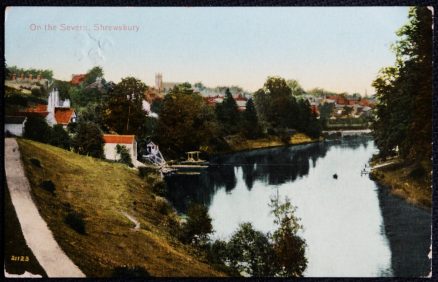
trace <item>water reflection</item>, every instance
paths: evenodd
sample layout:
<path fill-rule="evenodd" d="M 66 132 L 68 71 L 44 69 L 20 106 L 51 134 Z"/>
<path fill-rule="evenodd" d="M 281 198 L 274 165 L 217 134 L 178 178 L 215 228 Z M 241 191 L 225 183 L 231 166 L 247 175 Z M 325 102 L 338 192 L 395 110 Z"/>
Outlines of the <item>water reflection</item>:
<path fill-rule="evenodd" d="M 277 192 L 282 196 L 288 196 L 297 208 L 297 215 L 305 229 L 301 232 L 308 245 L 306 253 L 309 262 L 305 275 L 310 277 L 325 276 L 339 277 L 418 276 L 423 271 L 430 241 L 425 239 L 430 229 L 426 227 L 430 222 L 430 217 L 420 212 L 411 212 L 402 201 L 394 205 L 405 211 L 393 211 L 392 196 L 382 194 L 373 181 L 359 173 L 376 150 L 370 138 L 353 138 L 353 139 L 280 148 L 265 149 L 226 155 L 210 160 L 212 164 L 202 175 L 176 175 L 166 178 L 169 190 L 169 198 L 179 212 L 185 212 L 189 202 L 194 201 L 203 203 L 209 207 L 209 213 L 213 220 L 214 238 L 227 239 L 236 229 L 240 222 L 251 221 L 255 228 L 263 232 L 272 232 L 274 227 L 268 205 L 270 197 Z M 404 225 L 412 229 L 410 234 L 403 240 L 406 230 L 399 227 Z M 415 235 L 415 229 L 421 229 L 421 236 Z M 335 172 L 339 175 L 338 180 L 332 177 Z M 408 259 L 409 255 L 420 259 Z M 403 220 L 402 225 L 393 224 Z M 415 242 L 421 239 L 421 244 Z"/>

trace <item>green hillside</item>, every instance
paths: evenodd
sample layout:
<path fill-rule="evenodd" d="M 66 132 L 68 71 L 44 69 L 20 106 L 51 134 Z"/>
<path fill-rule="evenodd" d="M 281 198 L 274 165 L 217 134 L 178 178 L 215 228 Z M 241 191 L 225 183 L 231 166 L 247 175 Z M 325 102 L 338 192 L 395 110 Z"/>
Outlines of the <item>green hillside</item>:
<path fill-rule="evenodd" d="M 25 169 L 32 188 L 32 193 L 39 210 L 61 247 L 88 277 L 111 277 L 116 268 L 126 266 L 143 268 L 152 276 L 223 276 L 223 274 L 215 270 L 205 262 L 200 261 L 200 256 L 192 249 L 178 242 L 171 234 L 171 227 L 176 225 L 177 217 L 162 197 L 155 196 L 151 191 L 151 185 L 138 176 L 138 172 L 121 164 L 111 163 L 80 155 L 51 146 L 23 139 L 18 139 Z M 85 217 L 86 235 L 78 233 L 65 223 L 65 217 L 72 212 L 80 213 Z M 42 188 L 41 182 L 50 180 L 54 183 L 56 191 L 52 193 Z M 134 224 L 121 212 L 125 212 L 140 222 L 140 229 L 134 230 Z M 35 159 L 41 163 L 40 167 Z"/>

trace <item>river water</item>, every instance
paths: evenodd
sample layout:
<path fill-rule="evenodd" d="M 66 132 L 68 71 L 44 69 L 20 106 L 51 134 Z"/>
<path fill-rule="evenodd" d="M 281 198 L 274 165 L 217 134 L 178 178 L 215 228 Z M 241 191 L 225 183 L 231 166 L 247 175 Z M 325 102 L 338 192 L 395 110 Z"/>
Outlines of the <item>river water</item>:
<path fill-rule="evenodd" d="M 297 207 L 296 216 L 300 218 L 303 229 L 300 234 L 306 241 L 307 245 L 306 253 L 308 265 L 304 275 L 308 277 L 380 277 L 384 276 L 407 277 L 426 276 L 430 270 L 430 262 L 427 257 L 430 245 L 431 213 L 411 205 L 389 194 L 385 188 L 378 188 L 376 184 L 361 172 L 371 157 L 377 150 L 372 140 L 365 137 L 352 139 L 236 153 L 214 158 L 206 171 L 199 175 L 174 175 L 166 177 L 169 193 L 169 198 L 179 213 L 184 213 L 189 203 L 193 201 L 202 203 L 208 206 L 215 232 L 212 238 L 228 240 L 241 222 L 251 222 L 255 228 L 266 233 L 274 230 L 273 218 L 268 205 L 270 198 L 278 193 L 281 198 L 288 197 L 293 205 Z M 332 176 L 338 174 L 337 180 Z"/>

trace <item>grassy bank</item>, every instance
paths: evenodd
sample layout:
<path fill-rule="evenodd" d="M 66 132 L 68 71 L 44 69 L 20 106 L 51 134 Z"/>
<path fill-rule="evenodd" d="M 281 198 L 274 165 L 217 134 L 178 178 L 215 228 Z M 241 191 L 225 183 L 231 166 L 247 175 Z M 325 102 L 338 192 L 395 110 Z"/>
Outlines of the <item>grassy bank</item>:
<path fill-rule="evenodd" d="M 405 199 L 409 202 L 424 208 L 430 210 L 432 206 L 432 198 L 431 177 L 430 172 L 423 171 L 419 171 L 418 166 L 404 164 L 401 160 L 393 159 L 393 164 L 372 170 L 370 173 L 370 178 L 383 186 L 388 188 L 392 194 Z M 370 164 L 374 166 L 384 163 L 381 161 L 375 161 Z"/>
<path fill-rule="evenodd" d="M 110 163 L 92 158 L 83 156 L 51 146 L 23 139 L 18 140 L 26 173 L 32 188 L 32 195 L 42 216 L 52 231 L 56 240 L 71 259 L 89 277 L 111 277 L 115 269 L 122 266 L 139 267 L 144 269 L 152 276 L 221 276 L 223 275 L 199 259 L 199 255 L 192 249 L 178 242 L 171 234 L 172 227 L 176 224 L 176 215 L 163 198 L 153 195 L 150 184 L 138 176 L 138 172 L 121 164 Z M 80 234 L 65 223 L 66 216 L 73 213 L 81 214 L 84 220 L 86 234 Z M 48 180 L 52 181 L 56 191 L 52 193 L 42 188 L 41 183 Z M 140 222 L 140 229 L 134 230 L 134 224 L 121 212 L 125 212 Z"/>
<path fill-rule="evenodd" d="M 290 137 L 286 144 L 280 137 L 276 136 L 272 136 L 256 139 L 246 139 L 241 136 L 237 135 L 229 136 L 225 138 L 230 148 L 230 152 L 235 152 L 249 150 L 265 148 L 285 146 L 286 145 L 291 145 L 304 144 L 314 142 L 318 142 L 320 139 L 313 139 L 302 133 L 296 133 Z"/>

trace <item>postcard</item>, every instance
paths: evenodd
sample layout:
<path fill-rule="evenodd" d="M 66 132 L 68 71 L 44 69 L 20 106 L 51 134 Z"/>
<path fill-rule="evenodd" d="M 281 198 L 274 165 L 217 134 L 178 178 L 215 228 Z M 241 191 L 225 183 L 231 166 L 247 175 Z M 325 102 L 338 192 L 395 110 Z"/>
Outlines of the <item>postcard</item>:
<path fill-rule="evenodd" d="M 431 277 L 432 245 L 432 54 L 433 8 L 424 6 L 338 7 L 35 7 L 11 6 L 5 9 L 4 121 L 5 167 L 5 230 L 4 277 L 92 278 L 175 277 Z"/>

